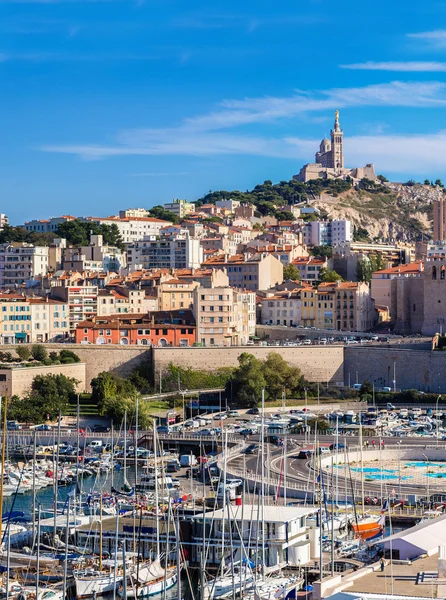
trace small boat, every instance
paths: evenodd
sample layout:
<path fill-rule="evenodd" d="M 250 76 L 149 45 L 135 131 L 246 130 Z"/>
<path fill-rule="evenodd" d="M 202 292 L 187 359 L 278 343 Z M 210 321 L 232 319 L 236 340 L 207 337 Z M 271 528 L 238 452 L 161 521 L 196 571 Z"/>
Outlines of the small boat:
<path fill-rule="evenodd" d="M 132 566 L 132 570 L 128 576 L 126 595 L 127 598 L 136 598 L 154 595 L 164 592 L 174 586 L 177 581 L 177 567 L 175 566 L 164 568 L 158 559 L 150 563 L 146 563 L 137 568 L 137 564 Z M 118 591 L 121 598 L 124 594 L 124 589 L 123 580 L 121 580 Z"/>

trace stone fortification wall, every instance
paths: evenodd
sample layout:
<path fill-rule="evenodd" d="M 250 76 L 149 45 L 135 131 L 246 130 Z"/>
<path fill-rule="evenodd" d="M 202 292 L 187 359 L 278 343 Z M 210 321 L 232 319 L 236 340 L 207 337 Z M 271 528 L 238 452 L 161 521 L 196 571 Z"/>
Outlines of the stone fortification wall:
<path fill-rule="evenodd" d="M 346 385 L 367 380 L 374 383 L 376 387 L 389 387 L 393 389 L 393 376 L 395 363 L 396 389 L 418 389 L 425 392 L 440 393 L 446 393 L 446 379 L 444 375 L 446 366 L 446 352 L 405 349 L 400 346 L 396 345 L 384 348 L 374 347 L 363 347 L 357 346 L 345 347 L 344 378 Z"/>
<path fill-rule="evenodd" d="M 247 347 L 203 348 L 153 348 L 153 365 L 156 372 L 167 368 L 170 363 L 187 368 L 210 370 L 215 370 L 222 367 L 233 367 L 238 365 L 238 358 L 242 352 L 247 352 L 262 360 L 271 352 L 275 352 L 279 354 L 291 365 L 299 367 L 306 378 L 311 381 L 328 382 L 332 384 L 343 383 L 343 346 L 293 347 L 269 347 L 249 346 Z"/>
<path fill-rule="evenodd" d="M 102 371 L 110 371 L 124 377 L 128 376 L 134 368 L 144 363 L 150 365 L 151 359 L 151 349 L 146 347 L 136 346 L 108 345 L 44 344 L 48 352 L 66 349 L 75 352 L 86 366 L 85 380 L 86 382 L 86 389 L 90 391 L 90 381 Z M 12 352 L 17 346 L 12 345 L 2 346 L 2 350 Z"/>

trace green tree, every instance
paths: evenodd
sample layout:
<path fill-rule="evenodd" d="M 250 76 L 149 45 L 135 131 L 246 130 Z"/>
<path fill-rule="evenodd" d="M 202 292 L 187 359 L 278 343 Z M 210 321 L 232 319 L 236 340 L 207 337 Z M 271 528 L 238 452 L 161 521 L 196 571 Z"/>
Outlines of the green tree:
<path fill-rule="evenodd" d="M 430 185 L 430 183 L 429 179 L 425 179 L 424 181 L 424 185 Z"/>
<path fill-rule="evenodd" d="M 377 179 L 382 183 L 388 182 L 388 180 L 385 176 L 381 175 L 379 175 L 378 174 Z"/>
<path fill-rule="evenodd" d="M 109 372 L 101 372 L 98 376 L 91 381 L 92 393 L 92 401 L 97 403 L 99 414 L 103 414 L 107 400 L 118 398 L 130 398 L 134 400 L 137 394 L 136 388 L 129 379 L 125 379 Z"/>
<path fill-rule="evenodd" d="M 319 281 L 327 283 L 330 283 L 340 281 L 344 281 L 342 277 L 334 270 L 325 268 L 324 267 L 320 269 Z"/>
<path fill-rule="evenodd" d="M 357 281 L 362 282 L 370 282 L 372 273 L 370 261 L 366 258 L 358 260 L 356 268 L 356 277 Z"/>
<path fill-rule="evenodd" d="M 282 396 L 283 391 L 287 396 L 300 390 L 303 384 L 303 377 L 299 368 L 290 366 L 278 353 L 270 352 L 263 364 L 262 372 L 266 382 L 266 390 L 268 397 L 276 399 Z"/>
<path fill-rule="evenodd" d="M 70 398 L 74 397 L 76 390 L 76 380 L 60 374 L 52 374 L 44 376 L 40 375 L 34 378 L 28 398 L 23 399 L 15 398 L 11 403 L 8 410 L 8 414 L 10 418 L 22 421 L 38 423 L 46 420 L 48 413 L 53 420 L 58 414 L 60 410 L 63 415 L 67 411 Z"/>
<path fill-rule="evenodd" d="M 226 388 L 228 396 L 232 388 L 232 394 L 236 401 L 238 406 L 245 407 L 249 407 L 256 406 L 260 400 L 262 391 L 266 385 L 266 381 L 262 371 L 262 362 L 249 353 L 243 353 L 238 357 L 239 367 L 235 369 L 233 375 Z"/>
<path fill-rule="evenodd" d="M 290 212 L 288 211 L 280 210 L 275 212 L 275 217 L 280 221 L 294 221 L 295 219 L 294 215 Z"/>
<path fill-rule="evenodd" d="M 31 352 L 28 346 L 24 345 L 21 345 L 17 347 L 16 352 L 19 357 L 22 361 L 28 361 L 31 357 Z"/>
<path fill-rule="evenodd" d="M 122 425 L 125 413 L 127 413 L 127 422 L 130 427 L 134 427 L 136 420 L 136 398 L 130 398 L 112 397 L 114 398 L 109 398 L 105 401 L 103 410 L 104 414 L 113 421 L 114 425 L 118 426 Z M 143 429 L 149 429 L 153 421 L 153 420 L 150 414 L 150 406 L 149 402 L 140 399 L 138 403 L 138 428 Z"/>
<path fill-rule="evenodd" d="M 80 360 L 79 356 L 72 351 L 67 349 L 62 349 L 59 354 L 60 362 L 63 364 L 75 363 L 79 363 L 81 361 Z"/>
<path fill-rule="evenodd" d="M 164 206 L 159 205 L 152 207 L 149 211 L 150 215 L 155 218 L 162 220 L 168 221 L 174 224 L 178 224 L 180 222 L 180 218 L 176 214 L 164 209 Z"/>
<path fill-rule="evenodd" d="M 283 273 L 283 277 L 284 281 L 288 281 L 289 280 L 293 281 L 300 280 L 300 274 L 298 269 L 294 264 L 290 263 L 284 267 Z"/>
<path fill-rule="evenodd" d="M 77 220 L 67 221 L 59 225 L 56 232 L 58 236 L 66 239 L 68 243 L 74 246 L 89 246 L 90 234 L 97 235 L 102 235 L 104 243 L 108 245 L 117 247 L 123 250 L 125 247 L 118 228 L 115 223 L 110 225 L 104 224 L 99 224 L 89 221 L 83 221 L 76 219 Z"/>
<path fill-rule="evenodd" d="M 46 348 L 42 345 L 38 344 L 34 344 L 31 348 L 31 352 L 32 356 L 36 361 L 43 362 L 48 359 L 48 354 Z"/>
<path fill-rule="evenodd" d="M 323 246 L 315 246 L 311 249 L 310 250 L 310 254 L 317 257 L 324 258 L 331 258 L 333 254 L 333 251 L 331 246 L 325 245 L 321 245 Z"/>
<path fill-rule="evenodd" d="M 360 397 L 364 396 L 365 395 L 372 395 L 373 393 L 373 385 L 367 380 L 363 381 L 363 382 L 361 386 L 360 393 Z"/>
<path fill-rule="evenodd" d="M 57 352 L 53 351 L 49 353 L 49 360 L 50 360 L 52 364 L 60 364 L 61 360 L 60 362 L 59 354 Z"/>
<path fill-rule="evenodd" d="M 436 179 L 438 180 L 435 180 L 435 186 L 444 187 L 444 186 L 441 180 L 440 179 Z"/>

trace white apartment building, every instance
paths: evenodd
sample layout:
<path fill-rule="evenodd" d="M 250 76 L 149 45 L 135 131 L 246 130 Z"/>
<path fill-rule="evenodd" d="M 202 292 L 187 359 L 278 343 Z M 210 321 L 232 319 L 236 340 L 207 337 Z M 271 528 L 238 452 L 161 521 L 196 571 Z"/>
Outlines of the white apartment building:
<path fill-rule="evenodd" d="M 0 245 L 0 289 L 12 288 L 20 286 L 31 280 L 37 276 L 46 274 L 48 270 L 48 266 L 49 254 L 48 247 L 35 246 L 31 244 L 13 242 Z"/>
<path fill-rule="evenodd" d="M 117 216 L 105 217 L 107 218 L 95 217 L 88 217 L 81 219 L 85 221 L 108 225 L 116 224 L 120 233 L 120 235 L 124 243 L 132 243 L 143 239 L 147 236 L 155 236 L 160 235 L 160 230 L 165 227 L 171 225 L 171 222 L 150 217 L 127 217 L 121 218 Z"/>
<path fill-rule="evenodd" d="M 320 220 L 306 223 L 302 226 L 303 242 L 306 245 L 314 246 L 329 245 L 336 245 L 352 241 L 352 235 L 351 222 L 348 220 L 342 220 L 324 221 Z"/>
<path fill-rule="evenodd" d="M 86 284 L 72 285 L 64 285 L 65 281 L 62 280 L 60 285 L 53 286 L 51 290 L 52 299 L 61 300 L 69 305 L 69 328 L 70 334 L 74 333 L 78 323 L 87 319 L 92 316 L 97 314 L 98 286 Z"/>
<path fill-rule="evenodd" d="M 203 249 L 200 244 L 200 240 L 195 238 L 190 237 L 187 231 L 183 231 L 178 234 L 161 236 L 160 238 L 153 236 L 146 236 L 139 241 L 129 244 L 127 248 L 127 259 L 128 267 L 130 272 L 140 269 L 164 269 L 199 268 L 203 260 Z"/>
<path fill-rule="evenodd" d="M 173 202 L 164 204 L 164 209 L 168 211 L 173 213 L 179 217 L 182 218 L 188 214 L 195 211 L 195 204 L 187 201 L 183 199 L 174 199 Z"/>
<path fill-rule="evenodd" d="M 227 200 L 219 200 L 215 202 L 215 205 L 218 209 L 223 210 L 227 210 L 231 212 L 234 212 L 236 208 L 240 207 L 240 201 L 229 199 Z"/>
<path fill-rule="evenodd" d="M 59 225 L 68 221 L 72 221 L 78 218 L 70 215 L 64 215 L 59 217 L 52 217 L 48 219 L 40 220 L 34 220 L 27 222 L 25 222 L 24 227 L 27 231 L 33 231 L 43 233 L 52 233 L 56 231 Z"/>
<path fill-rule="evenodd" d="M 0 213 L 0 229 L 2 229 L 7 225 L 9 225 L 9 219 L 6 214 Z"/>
<path fill-rule="evenodd" d="M 63 270 L 89 271 L 91 270 L 107 272 L 111 271 L 118 272 L 127 266 L 126 253 L 113 246 L 104 245 L 103 239 L 103 235 L 90 235 L 90 244 L 86 246 L 68 248 L 64 245 L 61 252 L 62 260 L 60 268 Z"/>
<path fill-rule="evenodd" d="M 62 302 L 45 298 L 30 298 L 29 303 L 31 311 L 31 335 L 28 341 L 32 343 L 55 342 L 61 341 L 69 336 L 70 329 L 69 324 L 69 307 L 67 303 Z"/>
<path fill-rule="evenodd" d="M 149 210 L 142 208 L 130 208 L 128 209 L 120 210 L 119 213 L 119 218 L 123 219 L 124 218 L 145 218 L 150 217 L 150 213 Z"/>
<path fill-rule="evenodd" d="M 290 291 L 283 291 L 267 294 L 265 298 L 261 300 L 261 323 L 272 325 L 285 325 L 289 326 L 296 325 L 300 325 L 302 321 L 302 293 L 301 289 L 297 289 Z"/>

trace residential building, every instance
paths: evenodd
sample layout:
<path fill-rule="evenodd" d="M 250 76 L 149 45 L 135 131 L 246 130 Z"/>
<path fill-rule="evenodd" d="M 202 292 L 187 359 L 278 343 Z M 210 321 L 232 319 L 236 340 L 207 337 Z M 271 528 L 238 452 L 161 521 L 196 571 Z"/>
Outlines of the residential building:
<path fill-rule="evenodd" d="M 187 201 L 183 199 L 174 199 L 173 202 L 164 204 L 164 209 L 178 216 L 178 217 L 183 218 L 190 213 L 195 211 L 195 204 Z"/>
<path fill-rule="evenodd" d="M 85 271 L 94 270 L 102 272 L 114 271 L 118 273 L 121 269 L 125 269 L 127 260 L 125 252 L 116 247 L 103 244 L 103 235 L 90 235 L 90 244 L 87 246 L 73 247 L 67 247 L 66 243 L 62 245 L 60 269 L 69 270 Z M 65 240 L 58 240 L 58 247 Z"/>
<path fill-rule="evenodd" d="M 416 261 L 405 265 L 401 265 L 377 271 L 372 273 L 371 284 L 371 293 L 375 303 L 374 305 L 391 308 L 391 291 L 392 287 L 391 282 L 394 278 L 419 276 L 417 275 L 424 270 L 424 261 Z"/>
<path fill-rule="evenodd" d="M 6 214 L 2 213 L 0 213 L 0 229 L 2 229 L 7 225 L 9 225 L 9 219 Z"/>
<path fill-rule="evenodd" d="M 254 293 L 235 290 L 228 286 L 211 288 L 196 288 L 194 294 L 194 312 L 197 323 L 197 341 L 203 346 L 223 346 L 242 345 L 246 344 L 250 336 L 255 334 L 255 320 L 256 310 Z"/>
<path fill-rule="evenodd" d="M 303 257 L 308 257 L 308 252 L 304 246 L 300 245 L 282 244 L 284 245 L 274 244 L 267 244 L 265 245 L 257 245 L 255 248 L 255 252 L 265 254 L 270 254 L 280 261 L 285 266 L 286 266 L 293 262 L 296 258 Z M 244 254 L 250 255 L 250 251 L 246 250 Z"/>
<path fill-rule="evenodd" d="M 330 283 L 322 283 L 317 286 L 316 303 L 316 315 L 315 313 L 316 320 L 315 327 L 323 329 L 335 329 L 336 325 L 336 286 Z"/>
<path fill-rule="evenodd" d="M 32 343 L 60 342 L 68 338 L 70 334 L 69 311 L 69 307 L 67 303 L 47 298 L 31 298 L 28 299 L 31 310 L 31 337 L 26 340 Z"/>
<path fill-rule="evenodd" d="M 426 243 L 426 252 L 425 257 L 446 257 L 446 240 L 439 240 L 432 243 Z"/>
<path fill-rule="evenodd" d="M 122 286 L 118 286 L 112 289 L 99 290 L 97 300 L 97 314 L 99 317 L 123 314 L 146 314 L 152 309 L 158 310 L 158 302 L 147 296 L 145 290 L 132 289 Z"/>
<path fill-rule="evenodd" d="M 215 206 L 219 209 L 228 211 L 232 213 L 240 206 L 240 201 L 229 199 L 225 200 L 218 200 L 215 202 Z"/>
<path fill-rule="evenodd" d="M 237 252 L 238 242 L 231 236 L 216 235 L 208 237 L 202 237 L 200 240 L 200 244 L 202 247 L 205 254 L 212 252 L 212 253 L 221 252 L 230 256 L 234 256 Z"/>
<path fill-rule="evenodd" d="M 403 264 L 407 264 L 415 260 L 415 248 L 413 244 L 403 243 L 387 244 L 360 242 L 346 242 L 333 245 L 333 257 L 331 260 L 331 267 L 346 280 L 353 281 L 357 279 L 356 275 L 358 262 L 366 260 L 371 256 L 375 256 L 379 255 L 382 259 L 386 268 Z"/>
<path fill-rule="evenodd" d="M 192 346 L 196 341 L 196 331 L 195 320 L 191 311 L 180 311 L 158 312 L 145 315 L 117 315 L 105 317 L 94 316 L 80 323 L 76 331 L 76 342 L 90 344 L 108 344 L 156 346 Z"/>
<path fill-rule="evenodd" d="M 255 208 L 253 205 L 249 204 L 242 204 L 235 208 L 234 213 L 235 217 L 238 218 L 250 219 L 254 217 L 255 213 Z"/>
<path fill-rule="evenodd" d="M 229 279 L 229 285 L 232 287 L 245 289 L 255 291 L 260 290 L 266 290 L 283 281 L 283 265 L 278 259 L 271 255 L 256 254 L 249 257 L 241 255 L 230 256 L 214 256 L 207 260 L 202 266 L 206 268 L 225 269 Z"/>
<path fill-rule="evenodd" d="M 172 278 L 162 282 L 157 286 L 159 310 L 170 311 L 168 310 L 189 309 L 193 309 L 194 297 L 194 290 L 200 285 L 198 281 L 172 277 Z"/>
<path fill-rule="evenodd" d="M 433 240 L 436 241 L 442 240 L 446 240 L 446 199 L 444 198 L 433 201 Z"/>
<path fill-rule="evenodd" d="M 140 240 L 128 245 L 127 252 L 127 258 L 129 270 L 148 269 L 165 269 L 198 268 L 203 260 L 203 249 L 200 245 L 200 240 L 191 237 L 187 231 L 183 230 L 182 232 L 170 235 L 163 235 L 160 237 L 150 236 L 146 236 Z"/>
<path fill-rule="evenodd" d="M 150 213 L 148 209 L 140 208 L 131 208 L 127 209 L 121 210 L 119 212 L 119 217 L 120 219 L 131 218 L 129 219 L 136 218 L 150 218 Z"/>
<path fill-rule="evenodd" d="M 278 325 L 293 326 L 302 324 L 302 288 L 300 287 L 290 291 L 289 290 L 270 292 L 261 301 L 261 324 Z"/>
<path fill-rule="evenodd" d="M 25 222 L 24 227 L 27 231 L 33 231 L 41 233 L 55 233 L 59 226 L 60 225 L 66 222 L 72 221 L 78 218 L 70 215 L 64 215 L 60 217 L 52 217 L 48 219 L 44 220 L 34 220 L 27 222 Z"/>
<path fill-rule="evenodd" d="M 11 344 L 22 343 L 31 341 L 32 334 L 31 311 L 29 300 L 23 295 L 11 293 L 0 293 L 1 318 L 0 331 L 0 344 Z"/>
<path fill-rule="evenodd" d="M 48 247 L 34 246 L 33 244 L 13 242 L 11 243 L 0 244 L 0 288 L 2 289 L 19 287 L 40 275 L 45 275 L 48 270 Z"/>
<path fill-rule="evenodd" d="M 81 219 L 84 221 L 93 222 L 99 225 L 104 224 L 109 225 L 116 224 L 123 242 L 129 244 L 144 239 L 145 236 L 155 236 L 160 235 L 160 230 L 165 227 L 171 225 L 169 221 L 162 220 L 150 217 L 125 217 L 121 218 L 117 216 L 105 217 L 107 218 L 95 217 L 88 217 Z"/>
<path fill-rule="evenodd" d="M 75 330 L 79 323 L 92 316 L 97 314 L 98 285 L 93 284 L 89 278 L 80 274 L 63 273 L 51 288 L 51 298 L 67 303 L 69 308 L 69 326 L 70 334 L 74 334 Z"/>
<path fill-rule="evenodd" d="M 16 294 L 0 294 L 0 344 L 55 342 L 59 342 L 68 337 L 69 331 L 68 305 L 48 298 L 28 297 Z"/>
<path fill-rule="evenodd" d="M 330 221 L 318 220 L 302 224 L 302 229 L 304 244 L 312 246 L 330 245 L 337 245 L 352 241 L 352 237 L 351 222 L 348 220 L 336 220 Z"/>
<path fill-rule="evenodd" d="M 377 317 L 370 291 L 369 285 L 364 282 L 337 282 L 331 285 L 336 295 L 336 322 L 335 329 L 347 331 L 367 331 L 374 327 L 377 321 Z M 330 284 L 326 284 L 326 290 L 328 290 Z"/>
<path fill-rule="evenodd" d="M 302 281 L 315 282 L 320 280 L 320 272 L 322 268 L 327 268 L 328 263 L 326 259 L 323 259 L 312 256 L 307 257 L 299 257 L 293 260 L 292 263 L 298 270 Z"/>

